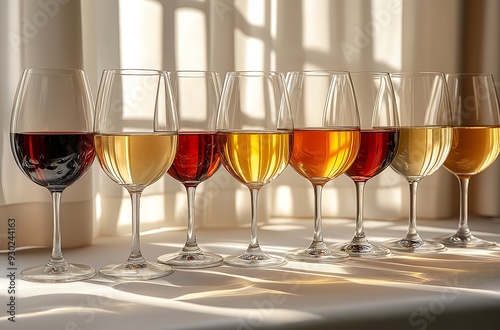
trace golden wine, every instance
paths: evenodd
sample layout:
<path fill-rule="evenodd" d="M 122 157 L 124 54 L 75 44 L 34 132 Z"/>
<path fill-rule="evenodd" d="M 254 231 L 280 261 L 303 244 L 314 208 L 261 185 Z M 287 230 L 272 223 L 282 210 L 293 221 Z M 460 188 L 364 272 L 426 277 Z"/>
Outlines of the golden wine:
<path fill-rule="evenodd" d="M 401 127 L 400 130 L 399 142 L 395 157 L 391 165 L 394 170 L 408 180 L 418 180 L 426 176 L 433 174 L 444 162 L 449 153 L 452 143 L 452 127 L 440 126 L 428 127 Z"/>
<path fill-rule="evenodd" d="M 270 182 L 278 176 L 286 167 L 289 161 L 292 145 L 292 131 L 265 132 L 257 131 L 250 132 L 236 131 L 229 132 L 217 132 L 217 143 L 225 168 L 239 181 L 247 186 L 254 185 L 261 186 Z"/>
<path fill-rule="evenodd" d="M 290 163 L 298 173 L 309 180 L 313 183 L 324 184 L 330 180 L 344 173 L 352 164 L 356 158 L 360 146 L 361 136 L 360 130 L 348 128 L 342 129 L 333 129 L 316 128 L 312 129 L 294 129 L 294 145 Z"/>
<path fill-rule="evenodd" d="M 458 176 L 471 176 L 481 172 L 493 163 L 497 157 L 500 151 L 500 127 L 453 127 L 453 140 L 450 152 L 444 164 L 448 170 Z"/>
<path fill-rule="evenodd" d="M 167 172 L 173 161 L 176 153 L 177 143 L 177 134 L 124 134 L 117 135 L 95 134 L 95 149 L 103 169 L 112 180 L 121 185 L 145 187 L 156 181 Z"/>

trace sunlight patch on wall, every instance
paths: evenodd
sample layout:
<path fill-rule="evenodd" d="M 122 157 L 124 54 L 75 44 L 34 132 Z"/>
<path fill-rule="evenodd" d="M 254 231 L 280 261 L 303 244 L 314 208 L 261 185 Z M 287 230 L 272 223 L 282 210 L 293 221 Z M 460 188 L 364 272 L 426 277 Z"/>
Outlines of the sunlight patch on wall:
<path fill-rule="evenodd" d="M 159 2 L 150 0 L 138 1 L 130 1 L 120 0 L 119 4 L 120 18 L 120 59 L 122 68 L 141 68 L 162 69 L 163 55 L 162 57 L 163 43 L 163 8 Z"/>
<path fill-rule="evenodd" d="M 207 56 L 208 52 L 207 45 L 207 25 L 205 13 L 195 8 L 178 8 L 175 12 L 175 41 L 176 63 L 176 68 L 180 70 L 207 70 Z M 197 67 L 192 67 L 193 62 L 197 64 Z"/>

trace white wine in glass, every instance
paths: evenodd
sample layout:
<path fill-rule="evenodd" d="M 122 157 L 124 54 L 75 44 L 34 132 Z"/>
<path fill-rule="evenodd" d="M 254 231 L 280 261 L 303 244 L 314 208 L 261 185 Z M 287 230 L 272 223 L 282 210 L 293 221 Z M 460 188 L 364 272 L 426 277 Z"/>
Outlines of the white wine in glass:
<path fill-rule="evenodd" d="M 444 164 L 445 169 L 455 175 L 458 180 L 460 188 L 460 203 L 459 224 L 456 233 L 450 236 L 435 238 L 440 242 L 449 247 L 472 248 L 488 248 L 495 247 L 496 243 L 473 236 L 468 223 L 468 188 L 470 178 L 488 168 L 496 159 L 500 151 L 500 116 L 499 103 L 492 75 L 471 73 L 467 74 L 447 74 L 446 78 L 450 97 L 453 120 L 453 141 L 450 153 Z"/>
<path fill-rule="evenodd" d="M 267 267 L 283 265 L 287 262 L 283 257 L 264 253 L 261 249 L 257 236 L 258 222 L 258 195 L 261 188 L 272 181 L 281 174 L 288 164 L 292 148 L 293 123 L 283 77 L 281 73 L 273 72 L 249 72 L 229 72 L 226 76 L 217 118 L 217 143 L 224 167 L 238 181 L 249 188 L 251 195 L 252 218 L 251 223 L 251 236 L 249 245 L 245 253 L 228 256 L 223 260 L 230 265 L 244 267 Z"/>
<path fill-rule="evenodd" d="M 25 280 L 39 282 L 68 282 L 92 278 L 96 273 L 92 266 L 68 263 L 63 256 L 61 246 L 60 212 L 62 192 L 85 174 L 91 166 L 95 155 L 92 129 L 93 117 L 93 102 L 86 74 L 80 69 L 26 69 L 20 80 L 15 98 L 11 122 L 11 147 L 16 163 L 23 173 L 33 182 L 48 189 L 52 197 L 54 219 L 52 253 L 50 260 L 44 265 L 27 268 L 21 272 L 20 277 Z"/>
<path fill-rule="evenodd" d="M 140 198 L 144 189 L 162 177 L 173 163 L 177 147 L 178 129 L 177 114 L 170 87 L 165 73 L 154 70 L 124 70 L 105 70 L 101 78 L 97 100 L 95 124 L 95 149 L 102 168 L 111 180 L 123 187 L 129 192 L 132 204 L 132 244 L 129 258 L 124 263 L 107 265 L 99 270 L 101 275 L 121 279 L 144 280 L 156 278 L 170 274 L 173 270 L 169 265 L 148 262 L 142 255 L 140 244 Z"/>
<path fill-rule="evenodd" d="M 391 78 L 400 115 L 400 127 L 398 147 L 391 167 L 408 181 L 410 193 L 409 227 L 406 235 L 401 239 L 385 241 L 381 244 L 393 251 L 419 253 L 437 252 L 446 250 L 443 244 L 430 240 L 423 240 L 418 233 L 416 224 L 417 218 L 416 209 L 417 189 L 420 181 L 436 172 L 442 165 L 448 156 L 452 143 L 452 119 L 447 88 L 444 74 L 438 72 L 392 73 Z"/>

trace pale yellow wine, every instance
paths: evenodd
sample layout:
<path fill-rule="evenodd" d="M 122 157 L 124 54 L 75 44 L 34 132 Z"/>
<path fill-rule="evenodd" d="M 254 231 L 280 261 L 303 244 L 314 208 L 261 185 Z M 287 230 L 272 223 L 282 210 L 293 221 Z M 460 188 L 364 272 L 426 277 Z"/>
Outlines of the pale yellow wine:
<path fill-rule="evenodd" d="M 167 172 L 173 161 L 175 156 L 177 144 L 177 134 L 125 134 L 117 135 L 95 134 L 95 149 L 103 169 L 112 180 L 121 185 L 126 186 L 146 187 L 156 181 Z"/>
<path fill-rule="evenodd" d="M 451 148 L 452 142 L 452 127 L 445 127 L 441 126 L 427 127 L 401 127 L 396 155 L 391 165 L 394 170 L 408 180 L 418 180 L 424 177 L 432 174 L 439 169 L 446 159 Z"/>
<path fill-rule="evenodd" d="M 493 163 L 497 157 L 500 151 L 500 127 L 453 127 L 453 141 L 450 153 L 444 165 L 447 169 L 458 176 L 471 176 L 481 172 Z"/>
<path fill-rule="evenodd" d="M 292 144 L 292 131 L 274 132 L 261 132 L 257 131 L 251 132 L 232 131 L 230 132 L 217 132 L 217 142 L 224 166 L 237 180 L 246 185 L 255 185 L 259 186 L 269 183 L 274 179 L 285 169 L 288 164 L 291 152 Z"/>

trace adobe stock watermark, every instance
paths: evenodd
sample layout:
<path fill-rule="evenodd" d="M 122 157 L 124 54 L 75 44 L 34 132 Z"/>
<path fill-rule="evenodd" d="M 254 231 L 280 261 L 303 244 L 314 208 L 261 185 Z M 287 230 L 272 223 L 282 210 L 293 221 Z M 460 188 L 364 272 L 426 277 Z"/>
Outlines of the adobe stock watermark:
<path fill-rule="evenodd" d="M 362 26 L 355 26 L 353 30 L 354 32 L 354 38 L 349 42 L 342 42 L 339 46 L 342 53 L 347 62 L 350 63 L 353 55 L 359 55 L 363 49 L 369 46 L 372 42 L 373 38 L 381 34 L 383 30 L 389 26 L 396 16 L 401 15 L 402 11 L 402 1 L 398 0 L 394 0 L 389 2 L 388 1 L 386 8 L 379 10 L 372 15 L 370 20 Z"/>
<path fill-rule="evenodd" d="M 215 0 L 211 2 L 214 11 L 217 16 L 221 21 L 224 20 L 226 14 L 229 13 L 233 13 L 235 9 L 233 1 L 229 0 Z"/>
<path fill-rule="evenodd" d="M 299 268 L 299 272 L 289 272 L 285 271 L 282 273 L 282 277 L 279 283 L 290 283 L 290 286 L 287 292 L 283 294 L 271 292 L 259 299 L 255 298 L 252 302 L 252 310 L 244 317 L 240 317 L 238 320 L 237 330 L 252 330 L 257 328 L 261 328 L 266 320 L 273 320 L 273 315 L 280 306 L 284 305 L 287 300 L 299 289 L 302 283 L 306 283 L 308 279 L 315 270 L 315 263 L 309 263 L 303 268 L 306 272 L 302 273 Z"/>
<path fill-rule="evenodd" d="M 89 295 L 79 306 L 76 311 L 76 316 L 73 320 L 69 321 L 65 324 L 64 330 L 73 330 L 92 329 L 91 325 L 94 321 L 96 319 L 97 313 L 96 311 L 105 310 L 110 307 L 113 301 L 111 297 L 107 296 Z"/>
<path fill-rule="evenodd" d="M 17 311 L 16 302 L 17 278 L 16 253 L 16 220 L 13 218 L 9 218 L 7 222 L 7 251 L 7 273 L 8 285 L 6 289 L 7 297 L 8 301 L 6 304 L 6 312 L 8 321 L 12 322 L 16 322 L 16 315 Z"/>
<path fill-rule="evenodd" d="M 40 33 L 41 30 L 47 26 L 51 19 L 58 15 L 61 7 L 72 1 L 73 0 L 39 0 L 36 2 L 37 10 L 31 15 L 21 17 L 19 33 L 9 32 L 7 37 L 13 47 L 16 49 L 22 44 L 26 44 Z"/>
<path fill-rule="evenodd" d="M 457 286 L 457 281 L 456 278 L 452 284 L 450 281 L 445 281 L 446 286 L 441 292 L 439 296 L 429 301 L 427 305 L 419 307 L 417 311 L 413 312 L 408 319 L 408 323 L 413 327 L 418 327 L 417 330 L 424 330 L 428 328 L 429 324 L 435 321 L 440 315 L 444 313 L 448 305 L 454 302 L 458 297 L 461 293 Z"/>

